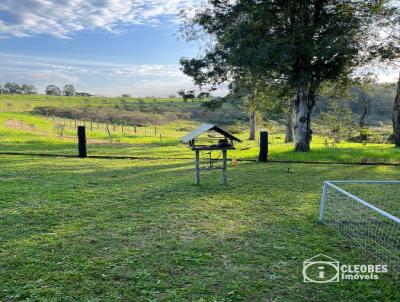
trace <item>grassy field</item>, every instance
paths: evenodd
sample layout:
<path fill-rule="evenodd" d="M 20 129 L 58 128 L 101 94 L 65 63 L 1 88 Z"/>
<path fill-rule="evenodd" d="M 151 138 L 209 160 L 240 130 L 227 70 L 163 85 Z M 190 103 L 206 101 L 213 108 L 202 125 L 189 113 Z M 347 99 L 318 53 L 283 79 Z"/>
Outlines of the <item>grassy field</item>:
<path fill-rule="evenodd" d="M 196 127 L 201 122 L 191 121 L 178 121 L 160 126 L 138 127 L 115 125 L 109 124 L 110 135 L 106 129 L 106 124 L 85 122 L 87 128 L 88 148 L 88 154 L 96 156 L 128 156 L 150 158 L 190 158 L 194 155 L 189 149 L 179 143 L 179 139 L 185 135 L 189 129 Z M 77 142 L 75 120 L 57 118 L 53 119 L 38 115 L 34 115 L 29 112 L 0 112 L 0 152 L 42 153 L 46 154 L 77 155 L 76 146 Z M 365 144 L 350 142 L 342 142 L 334 147 L 325 145 L 325 140 L 323 136 L 315 135 L 312 144 L 312 151 L 308 153 L 293 152 L 292 144 L 284 144 L 283 128 L 270 128 L 270 142 L 269 149 L 270 159 L 278 160 L 316 161 L 339 162 L 386 163 L 400 163 L 400 151 L 389 144 Z M 244 142 L 237 145 L 237 150 L 230 153 L 231 158 L 242 159 L 257 159 L 259 150 L 257 141 L 248 141 L 246 132 L 237 134 Z M 85 121 L 78 121 L 77 124 L 83 125 Z"/>
<path fill-rule="evenodd" d="M 150 98 L 138 99 L 134 98 L 68 97 L 12 95 L 0 96 L 0 152 L 42 153 L 47 154 L 76 155 L 76 125 L 86 125 L 88 141 L 88 154 L 95 156 L 128 156 L 148 158 L 189 158 L 193 156 L 192 152 L 179 143 L 179 139 L 202 122 L 208 120 L 194 119 L 181 120 L 174 118 L 161 125 L 151 125 L 143 127 L 122 126 L 114 123 L 109 124 L 32 114 L 36 107 L 45 106 L 64 108 L 73 108 L 84 111 L 88 108 L 98 108 L 95 110 L 106 110 L 110 109 L 125 112 L 136 112 L 146 114 L 146 109 L 152 112 L 151 118 L 157 118 L 153 111 L 162 107 L 164 111 L 173 108 L 174 116 L 182 115 L 183 110 L 189 111 L 195 108 L 198 115 L 199 102 L 192 102 L 186 103 L 179 99 L 156 99 Z M 272 160 L 374 163 L 400 163 L 400 151 L 388 143 L 359 143 L 343 141 L 333 146 L 330 141 L 326 139 L 326 129 L 320 124 L 313 124 L 314 134 L 311 152 L 305 153 L 293 152 L 293 145 L 284 143 L 284 127 L 278 123 L 270 122 L 265 127 L 270 133 L 269 155 Z M 237 145 L 237 150 L 230 153 L 230 157 L 238 159 L 258 159 L 258 141 L 247 141 L 247 129 L 239 126 L 240 131 L 235 132 L 244 142 Z M 387 136 L 390 131 L 389 127 L 383 127 L 370 130 Z M 130 107 L 143 103 L 145 107 Z M 228 130 L 235 125 L 224 125 Z M 219 113 L 224 120 L 224 112 Z M 234 113 L 230 107 L 230 114 Z M 113 110 L 110 114 L 117 114 Z M 168 110 L 163 113 L 168 114 Z"/>
<path fill-rule="evenodd" d="M 57 107 L 95 107 L 112 108 L 121 103 L 136 103 L 140 102 L 149 103 L 183 103 L 182 99 L 178 98 L 125 98 L 117 97 L 113 98 L 109 97 L 92 97 L 70 96 L 57 96 L 35 95 L 0 95 L 0 111 L 24 112 L 31 111 L 36 107 L 51 105 Z"/>
<path fill-rule="evenodd" d="M 207 173 L 201 186 L 193 186 L 192 162 L 180 161 L 143 161 L 52 159 L 2 156 L 0 177 L 3 184 L 0 207 L 1 238 L 0 297 L 3 301 L 27 300 L 32 301 L 240 301 L 395 301 L 400 299 L 397 283 L 388 276 L 378 281 L 350 282 L 327 285 L 307 285 L 302 282 L 302 261 L 319 253 L 325 253 L 344 262 L 366 263 L 358 251 L 334 235 L 333 231 L 316 223 L 322 181 L 326 179 L 376 178 L 392 179 L 397 177 L 398 170 L 388 167 L 354 167 L 335 169 L 325 166 L 241 163 L 236 167 L 230 167 L 230 182 L 227 188 L 219 185 L 219 174 Z M 291 167 L 294 174 L 285 174 L 286 167 Z"/>
<path fill-rule="evenodd" d="M 2 188 L 0 198 L 0 285 L 0 300 L 5 301 L 297 301 L 400 301 L 400 294 L 397 281 L 387 274 L 377 281 L 349 281 L 326 285 L 302 283 L 302 261 L 320 253 L 325 253 L 343 263 L 371 263 L 359 251 L 337 236 L 333 230 L 316 223 L 322 184 L 325 179 L 398 179 L 397 168 L 351 166 L 341 167 L 295 164 L 240 163 L 235 167 L 229 166 L 229 184 L 224 187 L 219 184 L 219 172 L 204 173 L 202 185 L 193 185 L 192 161 L 145 161 L 45 158 L 0 156 Z M 289 166 L 294 174 L 284 173 Z"/>
<path fill-rule="evenodd" d="M 163 160 L 140 160 L 56 158 L 0 155 L 0 258 L 0 301 L 196 301 L 200 302 L 253 301 L 279 302 L 284 301 L 400 301 L 398 282 L 392 274 L 386 274 L 376 281 L 349 281 L 326 285 L 303 283 L 302 262 L 322 252 L 344 263 L 355 264 L 372 262 L 329 228 L 316 223 L 323 180 L 331 179 L 398 179 L 398 167 L 385 166 L 319 165 L 247 162 L 229 163 L 229 184 L 221 187 L 219 171 L 203 172 L 201 186 L 194 186 L 192 152 L 177 141 L 201 120 L 175 120 L 159 126 L 134 127 L 50 117 L 32 114 L 33 108 L 53 102 L 55 106 L 113 106 L 119 99 L 81 98 L 16 97 L 12 101 L 2 95 L 0 105 L 0 152 L 38 153 L 68 155 L 77 155 L 75 123 L 87 125 L 88 155 L 136 156 Z M 282 127 L 270 127 L 270 159 L 285 160 L 400 163 L 400 151 L 387 144 L 364 144 L 344 142 L 334 147 L 326 147 L 324 135 L 315 135 L 311 153 L 293 153 L 291 144 L 284 144 Z M 247 133 L 243 131 L 237 135 L 244 140 L 229 157 L 256 160 L 258 153 L 258 141 L 246 141 Z M 158 102 L 174 103 L 180 100 L 169 99 Z M 127 102 L 141 102 L 130 98 Z M 148 99 L 142 102 L 155 102 Z"/>

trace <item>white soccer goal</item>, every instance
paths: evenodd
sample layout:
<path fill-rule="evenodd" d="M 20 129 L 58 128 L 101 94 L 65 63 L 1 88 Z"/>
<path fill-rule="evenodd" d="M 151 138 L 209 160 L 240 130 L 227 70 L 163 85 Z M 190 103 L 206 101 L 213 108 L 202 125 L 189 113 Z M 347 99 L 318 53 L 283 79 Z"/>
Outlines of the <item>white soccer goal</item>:
<path fill-rule="evenodd" d="M 360 248 L 365 254 L 374 258 L 384 264 L 389 265 L 389 269 L 400 274 L 400 181 L 326 181 L 324 184 L 322 197 L 320 208 L 319 221 L 324 224 L 336 228 L 338 233 Z"/>

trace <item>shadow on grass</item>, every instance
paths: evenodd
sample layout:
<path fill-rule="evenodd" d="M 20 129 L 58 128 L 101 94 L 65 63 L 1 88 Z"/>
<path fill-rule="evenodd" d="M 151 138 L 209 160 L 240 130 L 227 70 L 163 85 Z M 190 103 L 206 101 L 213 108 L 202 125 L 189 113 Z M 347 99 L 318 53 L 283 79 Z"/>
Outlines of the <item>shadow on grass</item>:
<path fill-rule="evenodd" d="M 285 151 L 271 150 L 270 155 L 270 160 L 285 160 L 310 161 L 356 163 L 400 163 L 400 149 L 394 147 L 388 148 L 345 148 L 340 147 L 336 148 L 313 149 L 309 152 L 303 153 L 290 150 Z"/>

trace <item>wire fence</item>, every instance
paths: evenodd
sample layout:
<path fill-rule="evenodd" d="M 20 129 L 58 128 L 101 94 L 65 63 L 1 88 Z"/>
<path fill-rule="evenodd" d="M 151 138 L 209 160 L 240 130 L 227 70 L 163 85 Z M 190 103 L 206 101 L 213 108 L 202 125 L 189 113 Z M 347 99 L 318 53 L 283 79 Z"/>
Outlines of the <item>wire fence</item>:
<path fill-rule="evenodd" d="M 77 146 L 78 141 L 77 130 L 78 126 L 84 126 L 86 131 L 87 151 L 89 156 L 148 158 L 193 158 L 193 152 L 185 145 L 179 141 L 188 131 L 177 130 L 172 127 L 160 126 L 138 126 L 79 120 L 51 117 L 29 120 L 25 118 L 18 119 L 14 117 L 0 119 L 0 153 L 76 156 L 78 151 Z M 258 141 L 242 144 L 230 153 L 230 158 L 256 158 L 258 150 Z M 216 159 L 220 156 L 214 151 L 212 157 Z M 208 158 L 211 154 L 204 154 Z"/>
<path fill-rule="evenodd" d="M 6 113 L 0 113 L 0 153 L 57 155 L 64 156 L 77 156 L 77 127 L 82 125 L 86 127 L 87 151 L 89 156 L 152 158 L 162 158 L 193 159 L 193 152 L 185 145 L 180 143 L 180 138 L 187 134 L 191 127 L 182 128 L 177 125 L 166 125 L 138 126 L 63 118 L 52 116 L 43 116 L 20 113 Z M 307 153 L 293 152 L 293 143 L 285 143 L 284 127 L 268 128 L 269 135 L 268 154 L 269 161 L 275 161 L 315 163 L 347 163 L 400 165 L 400 154 L 389 144 L 334 143 L 324 135 L 315 135 L 311 144 L 312 152 Z M 259 136 L 254 140 L 247 140 L 248 136 L 247 132 L 233 132 L 244 141 L 236 145 L 236 150 L 228 151 L 228 157 L 233 160 L 257 160 L 259 153 Z M 212 158 L 219 158 L 220 154 L 213 151 Z M 203 158 L 208 158 L 211 154 L 203 154 Z"/>
<path fill-rule="evenodd" d="M 324 187 L 320 210 L 320 221 L 329 226 L 335 228 L 339 235 L 347 239 L 353 244 L 359 247 L 364 254 L 378 260 L 383 264 L 389 265 L 391 271 L 400 273 L 400 206 L 399 202 L 400 196 L 400 181 L 335 181 L 333 182 L 325 182 Z"/>

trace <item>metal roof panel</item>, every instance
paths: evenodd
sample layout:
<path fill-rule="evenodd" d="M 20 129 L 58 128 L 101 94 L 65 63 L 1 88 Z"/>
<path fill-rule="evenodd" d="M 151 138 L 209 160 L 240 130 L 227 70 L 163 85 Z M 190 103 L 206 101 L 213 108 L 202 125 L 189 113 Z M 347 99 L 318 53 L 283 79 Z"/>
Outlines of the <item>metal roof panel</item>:
<path fill-rule="evenodd" d="M 212 124 L 204 123 L 194 130 L 190 132 L 180 140 L 184 143 L 189 143 L 190 141 L 203 134 L 211 130 L 215 131 L 223 135 L 228 138 L 238 142 L 242 141 L 231 134 L 220 128 L 214 124 Z"/>

